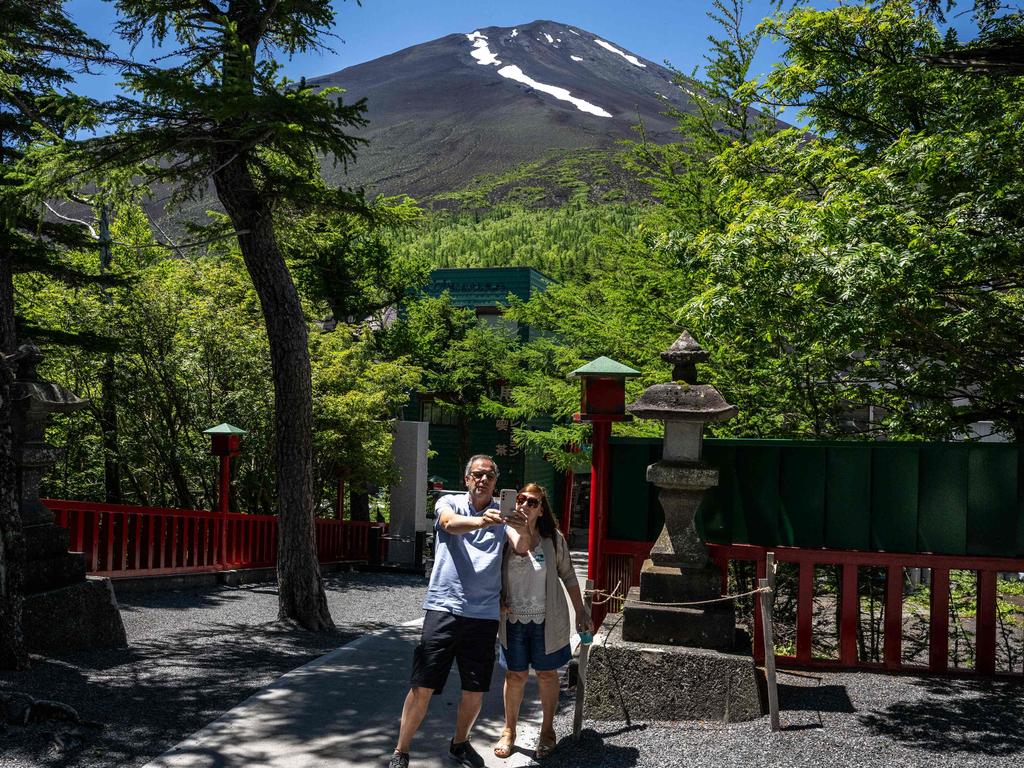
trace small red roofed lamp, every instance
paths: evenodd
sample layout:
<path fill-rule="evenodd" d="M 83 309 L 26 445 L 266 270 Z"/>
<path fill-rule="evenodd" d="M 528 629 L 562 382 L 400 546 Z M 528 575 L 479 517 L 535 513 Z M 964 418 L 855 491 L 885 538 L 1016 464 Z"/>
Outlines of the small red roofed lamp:
<path fill-rule="evenodd" d="M 595 590 L 605 590 L 604 544 L 607 526 L 609 485 L 609 439 L 613 422 L 631 419 L 625 410 L 625 378 L 640 376 L 640 372 L 606 357 L 602 356 L 573 371 L 570 375 L 581 378 L 581 411 L 573 417 L 577 421 L 589 421 L 593 424 L 592 445 L 592 463 L 588 552 L 588 577 Z M 599 625 L 606 611 L 604 604 L 598 604 L 592 615 L 595 626 Z"/>
<path fill-rule="evenodd" d="M 211 454 L 220 457 L 218 512 L 226 514 L 229 510 L 230 478 L 230 459 L 241 454 L 240 446 L 241 436 L 246 434 L 246 431 L 227 423 L 222 423 L 203 432 L 211 437 Z"/>

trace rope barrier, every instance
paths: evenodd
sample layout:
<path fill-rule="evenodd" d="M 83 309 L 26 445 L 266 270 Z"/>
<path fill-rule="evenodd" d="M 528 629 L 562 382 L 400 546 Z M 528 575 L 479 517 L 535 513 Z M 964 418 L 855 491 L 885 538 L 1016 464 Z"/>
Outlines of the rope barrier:
<path fill-rule="evenodd" d="M 698 601 L 680 602 L 673 603 L 645 601 L 627 597 L 618 592 L 621 580 L 610 593 L 603 590 L 597 589 L 587 591 L 592 594 L 604 597 L 601 601 L 594 600 L 593 605 L 602 604 L 615 599 L 634 605 L 646 605 L 658 607 L 685 607 L 702 605 L 733 600 L 772 591 L 770 587 L 759 588 L 746 592 L 733 595 L 727 595 L 712 599 Z"/>

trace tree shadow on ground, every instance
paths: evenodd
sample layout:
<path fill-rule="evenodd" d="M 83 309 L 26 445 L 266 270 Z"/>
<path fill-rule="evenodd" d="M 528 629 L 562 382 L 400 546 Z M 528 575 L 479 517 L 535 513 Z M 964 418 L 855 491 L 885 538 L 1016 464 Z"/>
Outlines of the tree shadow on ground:
<path fill-rule="evenodd" d="M 780 709 L 788 712 L 795 711 L 853 713 L 855 709 L 845 687 L 840 685 L 817 685 L 813 686 L 799 685 L 790 685 L 781 683 L 777 685 L 779 697 Z"/>
<path fill-rule="evenodd" d="M 588 766 L 588 768 L 629 768 L 639 764 L 640 756 L 639 748 L 606 744 L 605 739 L 628 731 L 643 730 L 646 725 L 635 725 L 605 733 L 589 728 L 583 728 L 577 741 L 570 735 L 561 739 L 553 753 L 542 762 L 547 768 Z"/>
<path fill-rule="evenodd" d="M 898 702 L 883 710 L 858 715 L 859 721 L 877 735 L 885 736 L 915 747 L 938 753 L 962 753 L 995 756 L 1013 755 L 1024 751 L 1024 734 L 1016 726 L 1024 717 L 1024 686 L 1018 681 L 990 681 L 932 678 L 913 683 L 924 689 L 924 695 L 913 701 Z"/>
<path fill-rule="evenodd" d="M 103 724 L 103 728 L 77 728 L 57 723 L 12 729 L 0 735 L 3 755 L 20 762 L 63 768 L 91 765 L 137 766 L 158 755 L 283 674 L 358 637 L 356 632 L 312 633 L 280 624 L 212 624 L 133 642 L 131 648 L 69 653 L 47 658 L 33 657 L 30 671 L 0 673 L 0 691 L 20 691 L 36 698 L 54 699 L 74 707 L 83 719 Z"/>

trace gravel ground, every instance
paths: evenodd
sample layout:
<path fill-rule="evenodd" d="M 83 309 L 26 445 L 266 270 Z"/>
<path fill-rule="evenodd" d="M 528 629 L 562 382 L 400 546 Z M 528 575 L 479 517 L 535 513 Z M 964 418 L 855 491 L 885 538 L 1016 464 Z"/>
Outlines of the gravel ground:
<path fill-rule="evenodd" d="M 50 767 L 57 768 L 139 767 L 211 721 L 281 675 L 348 642 L 365 632 L 419 618 L 427 580 L 420 576 L 342 572 L 325 577 L 330 610 L 338 629 L 336 633 L 312 633 L 275 624 L 278 597 L 274 583 L 188 591 L 127 594 L 119 602 L 130 646 L 127 650 L 68 653 L 59 657 L 34 657 L 31 671 L 19 673 L 0 672 L 0 693 L 18 692 L 71 705 L 88 724 L 76 726 L 53 720 L 29 727 L 0 726 L 0 768 Z"/>
<path fill-rule="evenodd" d="M 566 738 L 544 764 L 546 768 L 578 767 L 603 768 L 686 766 L 690 768 L 725 768 L 762 765 L 861 768 L 1019 767 L 1024 764 L 1024 734 L 1019 725 L 1024 715 L 1024 681 L 981 681 L 859 673 L 778 673 L 782 731 L 772 734 L 767 717 L 747 723 L 727 724 L 702 722 L 638 723 L 585 721 L 579 743 Z M 572 734 L 572 702 L 564 691 L 562 708 L 555 725 L 557 734 Z"/>
<path fill-rule="evenodd" d="M 70 704 L 86 719 L 106 726 L 73 726 L 53 721 L 27 728 L 0 728 L 0 768 L 140 766 L 286 672 L 345 643 L 364 632 L 419 618 L 426 580 L 413 576 L 349 573 L 326 578 L 331 612 L 340 630 L 332 635 L 315 634 L 274 625 L 277 601 L 273 584 L 183 592 L 144 593 L 125 596 L 120 605 L 131 645 L 129 650 L 70 654 L 57 658 L 35 658 L 31 672 L 0 674 L 0 693 L 17 691 Z M 783 731 L 771 734 L 767 717 L 744 724 L 585 722 L 580 742 L 565 738 L 545 764 L 549 768 L 600 768 L 651 767 L 724 768 L 759 765 L 867 768 L 1014 767 L 1024 765 L 1024 681 L 982 681 L 856 673 L 779 673 Z M 559 734 L 571 734 L 574 690 L 567 689 L 555 727 Z"/>

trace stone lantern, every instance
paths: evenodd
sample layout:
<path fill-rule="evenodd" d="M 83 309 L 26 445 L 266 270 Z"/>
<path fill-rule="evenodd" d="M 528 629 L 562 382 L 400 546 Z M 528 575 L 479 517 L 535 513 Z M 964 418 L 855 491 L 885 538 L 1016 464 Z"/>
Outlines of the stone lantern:
<path fill-rule="evenodd" d="M 57 384 L 41 379 L 35 370 L 43 358 L 38 347 L 26 343 L 7 359 L 16 366 L 16 377 L 11 386 L 11 414 L 18 503 L 26 544 L 25 597 L 22 620 L 26 646 L 33 652 L 60 651 L 75 649 L 122 647 L 126 645 L 126 635 L 109 579 L 87 577 L 83 554 L 68 552 L 69 532 L 55 524 L 52 512 L 44 506 L 39 497 L 41 479 L 62 455 L 61 449 L 45 443 L 45 430 L 51 414 L 74 412 L 87 406 L 88 402 Z"/>
<path fill-rule="evenodd" d="M 713 720 L 738 721 L 761 717 L 758 677 L 749 648 L 737 648 L 734 602 L 720 599 L 721 578 L 696 530 L 694 517 L 706 490 L 718 484 L 718 471 L 701 460 L 704 423 L 729 419 L 737 412 L 713 386 L 698 383 L 695 366 L 709 357 L 689 333 L 684 333 L 660 357 L 673 365 L 672 382 L 650 386 L 626 411 L 637 418 L 660 419 L 666 424 L 662 460 L 648 467 L 646 479 L 657 487 L 666 523 L 641 571 L 640 586 L 629 589 L 621 620 L 606 631 L 590 652 L 585 705 L 587 716 L 596 719 Z"/>
<path fill-rule="evenodd" d="M 686 331 L 660 357 L 673 365 L 672 382 L 650 386 L 627 410 L 638 418 L 663 420 L 665 429 L 662 461 L 648 467 L 646 479 L 658 488 L 666 523 L 641 570 L 640 586 L 630 591 L 635 600 L 624 608 L 623 638 L 631 640 L 731 650 L 735 642 L 735 619 L 733 603 L 724 602 L 695 607 L 660 606 L 656 604 L 702 601 L 720 597 L 720 570 L 709 561 L 707 550 L 696 531 L 695 514 L 706 490 L 718 484 L 718 471 L 701 461 L 704 423 L 731 419 L 737 412 L 713 386 L 697 383 L 695 364 L 706 361 L 708 355 Z"/>

